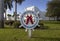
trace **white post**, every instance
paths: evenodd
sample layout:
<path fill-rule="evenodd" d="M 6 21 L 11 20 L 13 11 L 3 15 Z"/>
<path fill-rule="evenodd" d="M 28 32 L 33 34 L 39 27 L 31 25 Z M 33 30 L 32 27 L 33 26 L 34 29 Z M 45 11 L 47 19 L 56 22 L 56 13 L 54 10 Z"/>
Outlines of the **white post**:
<path fill-rule="evenodd" d="M 28 35 L 31 39 L 31 29 L 28 29 Z"/>
<path fill-rule="evenodd" d="M 28 29 L 26 27 L 25 31 L 26 33 Z"/>

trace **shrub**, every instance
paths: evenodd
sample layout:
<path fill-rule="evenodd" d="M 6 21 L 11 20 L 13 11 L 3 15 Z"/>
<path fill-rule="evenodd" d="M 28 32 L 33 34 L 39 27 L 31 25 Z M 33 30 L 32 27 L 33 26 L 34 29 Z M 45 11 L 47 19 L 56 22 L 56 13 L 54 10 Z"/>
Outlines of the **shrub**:
<path fill-rule="evenodd" d="M 36 26 L 36 29 L 40 29 L 39 28 L 43 29 L 44 27 L 44 25 L 42 21 L 38 21 L 40 22 L 37 24 L 41 26 Z"/>
<path fill-rule="evenodd" d="M 44 24 L 43 23 L 39 23 L 41 29 L 45 28 L 44 27 Z"/>
<path fill-rule="evenodd" d="M 6 20 L 5 23 L 7 25 L 11 25 L 15 22 L 11 20 L 10 20 Z"/>
<path fill-rule="evenodd" d="M 14 28 L 19 28 L 20 24 L 21 26 L 20 21 L 17 21 L 13 23 Z"/>

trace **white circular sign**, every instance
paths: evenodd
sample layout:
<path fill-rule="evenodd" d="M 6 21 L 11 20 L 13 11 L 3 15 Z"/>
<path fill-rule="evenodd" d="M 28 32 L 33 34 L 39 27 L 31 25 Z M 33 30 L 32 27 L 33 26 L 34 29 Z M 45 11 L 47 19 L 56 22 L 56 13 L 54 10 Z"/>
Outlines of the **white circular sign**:
<path fill-rule="evenodd" d="M 35 12 L 31 11 L 28 11 L 24 12 L 21 16 L 21 20 L 20 21 L 23 27 L 28 29 L 32 29 L 36 27 L 38 24 L 39 20 L 38 16 Z"/>

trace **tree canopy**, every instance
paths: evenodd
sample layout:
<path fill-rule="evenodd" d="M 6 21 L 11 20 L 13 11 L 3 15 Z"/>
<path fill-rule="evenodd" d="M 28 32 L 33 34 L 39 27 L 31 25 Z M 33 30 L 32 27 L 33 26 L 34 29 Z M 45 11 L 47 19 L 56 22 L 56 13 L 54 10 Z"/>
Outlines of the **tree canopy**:
<path fill-rule="evenodd" d="M 12 0 L 4 0 L 4 9 L 8 9 L 9 7 L 10 11 L 13 6 L 12 5 Z"/>
<path fill-rule="evenodd" d="M 56 17 L 54 16 L 60 17 L 60 0 L 51 0 L 53 1 L 49 1 L 47 4 L 47 11 L 46 16 L 51 17 Z"/>
<path fill-rule="evenodd" d="M 24 0 L 12 0 L 15 1 L 17 3 L 22 4 L 23 1 L 26 1 Z"/>

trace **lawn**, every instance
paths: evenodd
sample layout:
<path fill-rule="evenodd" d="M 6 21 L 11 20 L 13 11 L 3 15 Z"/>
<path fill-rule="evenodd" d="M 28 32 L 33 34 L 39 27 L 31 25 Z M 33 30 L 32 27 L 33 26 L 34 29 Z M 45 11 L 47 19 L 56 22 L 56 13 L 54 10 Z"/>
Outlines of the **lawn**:
<path fill-rule="evenodd" d="M 32 37 L 30 39 L 28 36 L 28 32 L 25 32 L 25 29 L 15 29 L 17 28 L 11 29 L 13 28 L 9 29 L 11 28 L 7 29 L 0 29 L 0 41 L 60 41 L 60 24 L 56 24 L 44 23 L 45 24 L 43 25 L 48 27 L 48 29 L 35 29 L 35 31 L 32 31 Z"/>
<path fill-rule="evenodd" d="M 0 41 L 60 41 L 60 30 L 36 30 L 33 32 L 32 33 L 32 38 L 30 38 L 28 37 L 28 33 L 24 31 L 26 30 L 22 29 L 0 29 Z"/>

